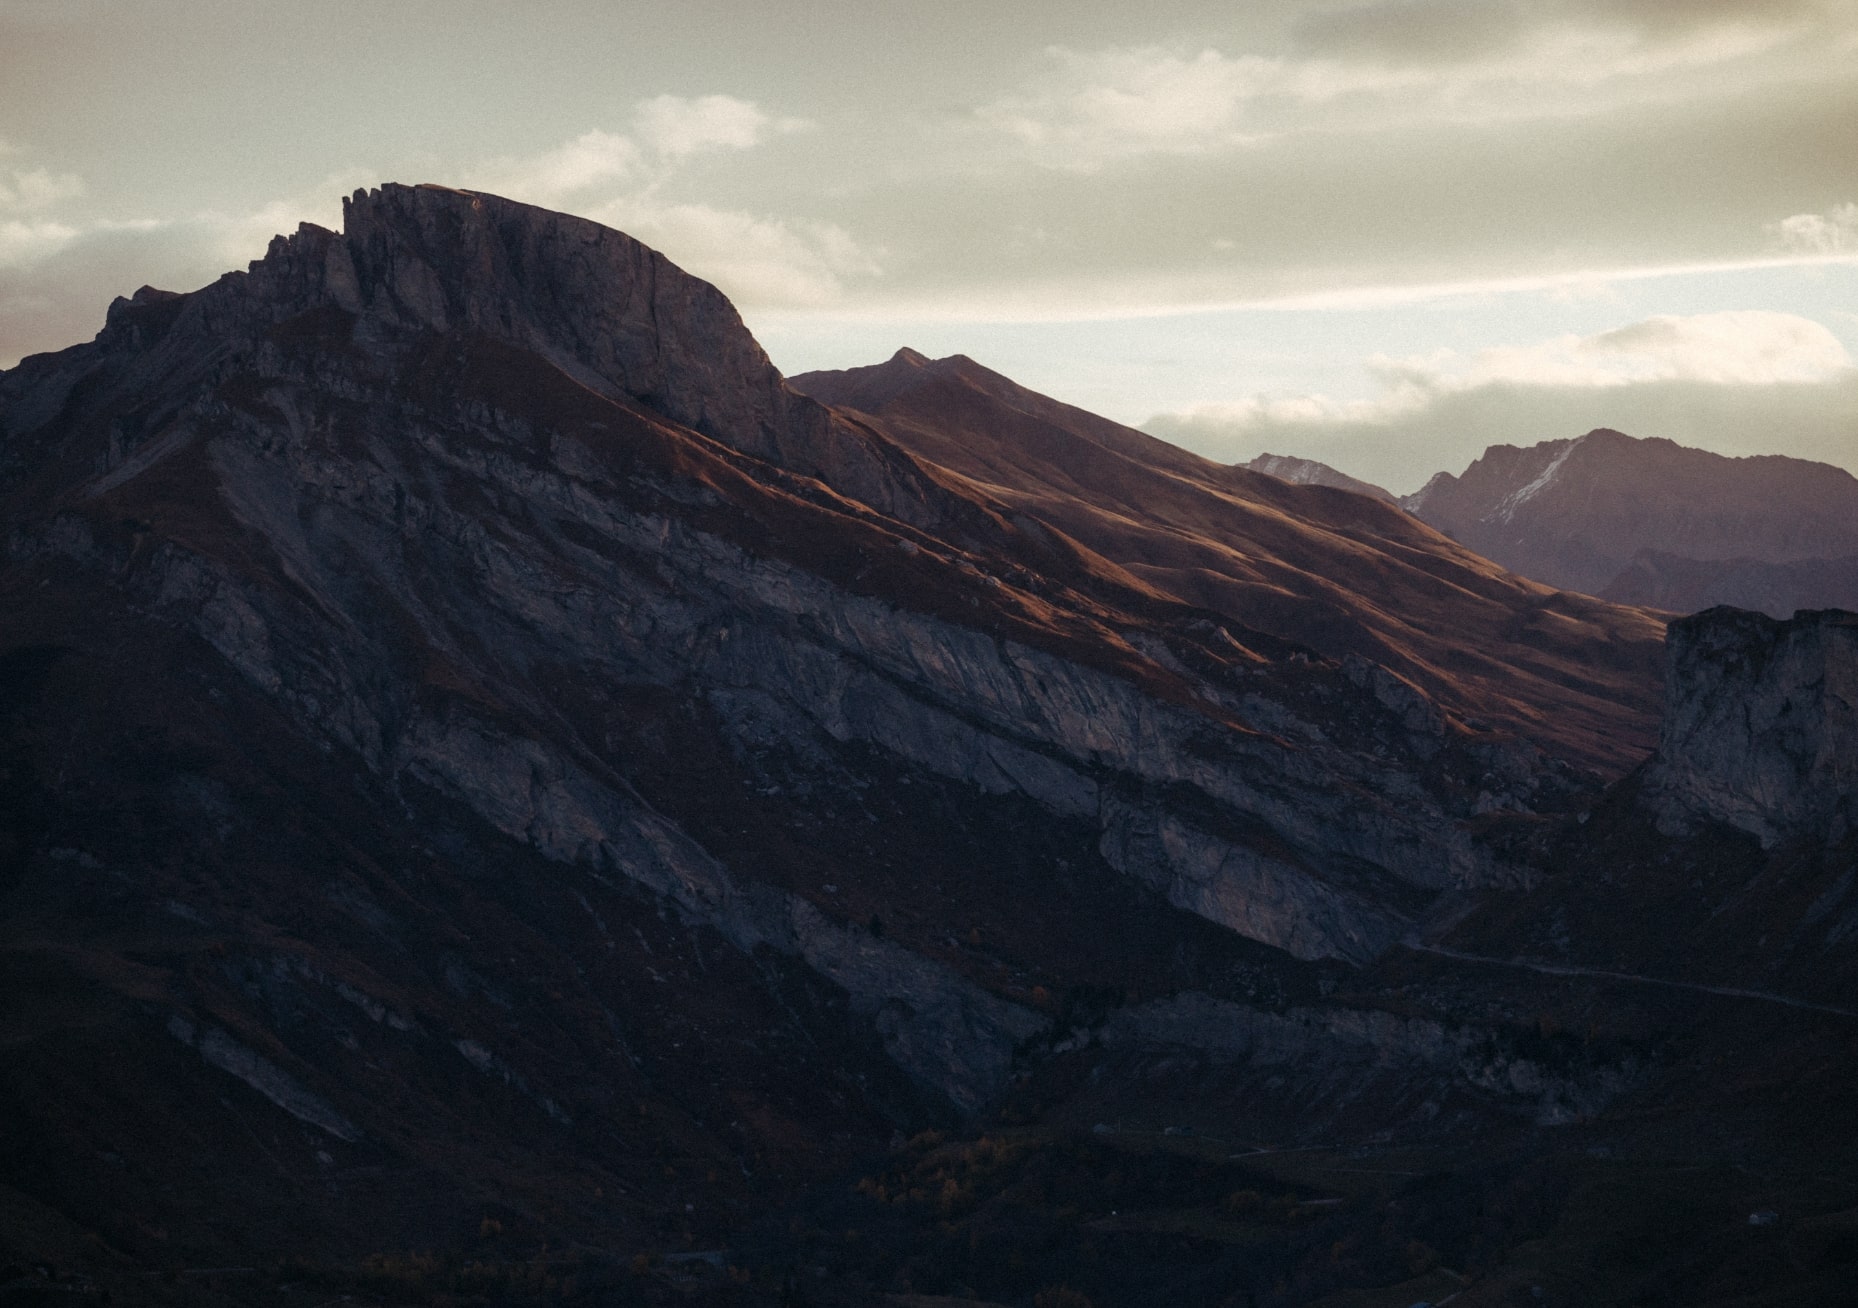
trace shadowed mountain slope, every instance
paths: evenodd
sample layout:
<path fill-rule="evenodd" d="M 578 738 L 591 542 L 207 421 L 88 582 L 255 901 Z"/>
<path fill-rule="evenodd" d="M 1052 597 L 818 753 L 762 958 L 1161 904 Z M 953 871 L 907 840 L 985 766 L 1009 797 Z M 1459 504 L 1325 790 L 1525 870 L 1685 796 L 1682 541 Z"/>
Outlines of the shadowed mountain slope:
<path fill-rule="evenodd" d="M 906 349 L 881 366 L 796 376 L 793 386 L 861 417 L 923 459 L 970 479 L 978 491 L 1070 537 L 1140 586 L 1338 658 L 1356 655 L 1392 669 L 1452 713 L 1517 731 L 1551 751 L 1614 775 L 1635 763 L 1653 743 L 1648 690 L 1656 681 L 1662 626 L 1646 614 L 1557 592 L 1504 571 L 1387 504 L 1322 485 L 1296 485 L 1248 469 L 1216 464 L 1175 446 L 1027 390 L 962 356 L 933 361 Z"/>

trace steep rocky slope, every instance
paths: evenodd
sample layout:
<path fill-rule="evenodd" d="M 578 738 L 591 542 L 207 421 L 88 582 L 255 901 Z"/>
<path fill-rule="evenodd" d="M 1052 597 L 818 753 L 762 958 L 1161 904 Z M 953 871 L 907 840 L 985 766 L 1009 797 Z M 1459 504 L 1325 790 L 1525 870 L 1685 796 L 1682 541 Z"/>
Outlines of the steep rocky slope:
<path fill-rule="evenodd" d="M 0 742 L 0 1108 L 0 1251 L 128 1271 L 241 1267 L 282 1257 L 401 1273 L 363 1254 L 438 1248 L 477 1262 L 564 1246 L 607 1259 L 732 1243 L 902 1134 L 1190 1083 L 1296 1135 L 1421 1122 L 1434 1132 L 1588 1118 L 1639 1092 L 1652 1067 L 1642 1033 L 1547 1041 L 1527 1005 L 1391 985 L 1382 975 L 1479 892 L 1540 878 L 1531 847 L 1649 743 L 1657 683 L 1647 616 L 1526 584 L 1370 499 L 1213 466 L 958 361 L 894 360 L 836 408 L 787 386 L 717 292 L 616 231 L 485 195 L 390 185 L 350 199 L 342 234 L 307 227 L 203 291 L 119 299 L 97 339 L 0 374 Z M 673 1295 L 670 1272 L 587 1293 Z"/>
<path fill-rule="evenodd" d="M 1440 472 L 1401 506 L 1468 547 L 1528 577 L 1616 601 L 1691 612 L 1726 602 L 1786 617 L 1797 608 L 1832 607 L 1849 601 L 1851 580 L 1840 560 L 1858 550 L 1858 478 L 1829 465 L 1775 455 L 1733 459 L 1659 439 L 1640 440 L 1602 428 L 1577 439 L 1544 442 L 1532 447 L 1492 446 L 1460 476 Z"/>
<path fill-rule="evenodd" d="M 967 479 L 977 491 L 1076 541 L 1127 583 L 1343 660 L 1363 659 L 1392 671 L 1453 717 L 1504 727 L 1565 758 L 1616 776 L 1651 745 L 1653 723 L 1640 695 L 1655 680 L 1662 627 L 1644 614 L 1563 594 L 1504 572 L 1384 503 L 1220 464 L 1030 391 L 962 356 L 932 362 L 907 349 L 880 366 L 796 377 L 793 385 L 849 411 L 915 454 Z"/>

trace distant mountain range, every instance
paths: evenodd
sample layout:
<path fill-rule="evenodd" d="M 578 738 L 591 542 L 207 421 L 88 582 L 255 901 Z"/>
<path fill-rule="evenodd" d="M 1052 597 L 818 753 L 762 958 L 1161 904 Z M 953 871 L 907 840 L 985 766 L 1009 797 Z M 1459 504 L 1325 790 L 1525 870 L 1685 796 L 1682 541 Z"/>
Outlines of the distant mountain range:
<path fill-rule="evenodd" d="M 1625 603 L 1688 613 L 1723 604 L 1785 616 L 1801 609 L 1858 607 L 1858 479 L 1832 465 L 1780 456 L 1731 458 L 1660 439 L 1638 439 L 1609 429 L 1528 447 L 1493 445 L 1461 474 L 1438 473 L 1418 492 L 1395 501 L 1408 512 L 1504 567 L 1548 584 Z M 1266 454 L 1243 466 L 1299 483 L 1338 486 L 1391 500 L 1385 491 L 1314 461 Z"/>

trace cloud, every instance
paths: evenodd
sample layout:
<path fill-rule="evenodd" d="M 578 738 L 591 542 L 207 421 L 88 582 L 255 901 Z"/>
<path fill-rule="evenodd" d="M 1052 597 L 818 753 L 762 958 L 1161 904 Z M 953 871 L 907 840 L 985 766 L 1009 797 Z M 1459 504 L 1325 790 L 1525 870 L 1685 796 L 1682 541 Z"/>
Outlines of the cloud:
<path fill-rule="evenodd" d="M 55 173 L 43 167 L 28 170 L 13 169 L 0 172 L 0 270 L 10 270 L 30 265 L 62 251 L 82 234 L 79 226 L 47 216 L 46 212 L 83 195 L 86 189 L 82 178 L 73 173 Z M 0 157 L 19 155 L 23 150 L 0 137 Z"/>
<path fill-rule="evenodd" d="M 1766 311 L 1727 311 L 1689 316 L 1660 315 L 1591 336 L 1566 335 L 1533 345 L 1488 347 L 1466 356 L 1450 350 L 1408 358 L 1373 357 L 1367 366 L 1398 392 L 1459 390 L 1498 383 L 1584 387 L 1613 387 L 1649 381 L 1675 380 L 1748 385 L 1824 380 L 1851 365 L 1841 340 L 1821 324 L 1796 315 Z"/>
<path fill-rule="evenodd" d="M 319 185 L 248 211 L 202 211 L 177 217 L 75 218 L 68 221 L 0 219 L 0 368 L 10 367 L 24 354 L 67 346 L 88 338 L 100 328 L 107 304 L 145 284 L 186 291 L 205 285 L 227 271 L 262 257 L 273 235 L 294 232 L 302 221 L 339 227 L 341 197 L 372 178 L 353 170 L 330 175 Z"/>
<path fill-rule="evenodd" d="M 1382 390 L 1375 399 L 1340 402 L 1321 396 L 1259 396 L 1152 418 L 1142 426 L 1155 434 L 1220 459 L 1238 461 L 1266 452 L 1313 457 L 1404 494 L 1439 470 L 1457 471 L 1493 443 L 1529 444 L 1607 426 L 1640 436 L 1660 436 L 1727 454 L 1784 453 L 1832 462 L 1858 471 L 1858 374 L 1843 344 L 1821 324 L 1791 314 L 1738 311 L 1698 315 L 1654 317 L 1588 336 L 1564 336 L 1529 345 L 1367 361 Z"/>
<path fill-rule="evenodd" d="M 19 267 L 37 262 L 65 248 L 80 234 L 78 229 L 66 224 L 48 221 L 9 220 L 0 220 L 0 269 Z"/>
<path fill-rule="evenodd" d="M 101 226 L 69 227 L 53 241 L 35 241 L 26 258 L 8 264 L 0 262 L 0 367 L 10 367 L 21 355 L 67 346 L 90 338 L 102 326 L 106 307 L 115 296 L 128 294 L 144 283 L 190 290 L 223 269 L 215 267 L 203 273 L 200 234 L 166 227 Z M 0 252 L 7 247 L 6 230 L 15 224 L 0 222 Z"/>
<path fill-rule="evenodd" d="M 666 94 L 639 103 L 634 114 L 635 130 L 640 140 L 660 155 L 674 159 L 713 148 L 744 150 L 758 145 L 770 135 L 801 130 L 809 125 L 802 119 L 771 117 L 753 102 L 718 94 L 689 98 Z"/>
<path fill-rule="evenodd" d="M 1489 0 L 1382 0 L 1378 3 L 1315 7 L 1292 21 L 1292 42 L 1302 51 L 1357 61 L 1440 67 L 1531 56 L 1557 40 L 1573 38 L 1631 59 L 1625 66 L 1638 69 L 1709 59 L 1727 50 L 1753 50 L 1836 24 L 1837 10 L 1850 8 L 1841 0 L 1686 0 L 1533 0 L 1528 4 Z"/>
<path fill-rule="evenodd" d="M 1045 52 L 1050 67 L 1032 90 L 998 99 L 974 111 L 978 124 L 1017 140 L 1051 163 L 1090 166 L 1114 157 L 1147 153 L 1200 154 L 1246 144 L 1263 129 L 1251 121 L 1250 112 L 1263 100 L 1289 100 L 1309 104 L 1330 100 L 1353 87 L 1337 66 L 1325 61 L 1298 61 L 1254 55 L 1229 56 L 1212 48 L 1186 52 L 1155 47 L 1113 48 L 1084 52 L 1053 46 Z M 1381 84 L 1402 80 L 1399 74 L 1375 74 L 1367 80 Z"/>
<path fill-rule="evenodd" d="M 636 103 L 627 133 L 596 128 L 533 156 L 491 160 L 467 169 L 467 185 L 529 202 L 555 206 L 603 188 L 625 186 L 643 190 L 662 184 L 687 158 L 713 150 L 750 150 L 774 135 L 806 128 L 804 120 L 773 117 L 753 102 L 725 95 L 683 97 L 666 94 Z"/>
<path fill-rule="evenodd" d="M 1858 255 L 1858 203 L 1847 203 L 1835 207 L 1825 215 L 1810 213 L 1796 214 L 1769 225 L 1768 230 L 1788 251 L 1811 255 Z"/>
<path fill-rule="evenodd" d="M 320 182 L 250 210 L 229 212 L 210 210 L 191 215 L 176 225 L 198 237 L 204 258 L 217 268 L 234 268 L 262 257 L 274 235 L 294 233 L 305 221 L 335 231 L 342 227 L 342 200 L 357 189 L 377 184 L 380 179 L 368 170 L 348 169 L 328 174 Z"/>
<path fill-rule="evenodd" d="M 579 214 L 629 230 L 698 275 L 712 280 L 745 307 L 808 308 L 837 303 L 853 281 L 878 275 L 877 255 L 838 224 L 787 219 L 683 199 L 675 194 L 690 161 L 708 152 L 745 151 L 809 124 L 768 113 L 752 102 L 724 95 L 662 96 L 637 103 L 623 132 L 596 127 L 530 156 L 482 161 L 455 169 L 451 181 Z M 27 352 L 64 346 L 94 333 L 110 300 L 146 283 L 187 291 L 262 256 L 274 234 L 293 232 L 302 221 L 339 228 L 342 196 L 382 179 L 374 172 L 348 168 L 298 192 L 249 209 L 211 209 L 166 217 L 117 220 L 67 214 L 63 207 L 84 194 L 77 176 L 36 169 L 0 172 L 0 369 Z M 0 155 L 20 153 L 0 141 Z"/>
<path fill-rule="evenodd" d="M 86 188 L 81 178 L 71 173 L 54 174 L 42 168 L 29 171 L 13 170 L 9 180 L 0 176 L 0 211 L 21 212 L 44 209 L 84 194 Z"/>
<path fill-rule="evenodd" d="M 976 111 L 977 120 L 1034 148 L 1050 150 L 1079 161 L 1145 151 L 1196 153 L 1244 141 L 1240 118 L 1246 101 L 1273 80 L 1281 65 L 1276 61 L 1253 58 L 1234 60 L 1210 48 L 1189 56 L 1156 48 L 1112 49 L 1085 54 L 1054 46 L 1045 53 L 1058 67 L 1041 88 L 1031 94 L 1005 97 Z"/>
<path fill-rule="evenodd" d="M 641 151 L 632 138 L 594 128 L 569 141 L 529 158 L 496 160 L 470 170 L 471 187 L 539 204 L 557 203 L 602 185 L 626 181 L 634 175 L 641 162 Z"/>
<path fill-rule="evenodd" d="M 744 307 L 808 308 L 840 301 L 849 279 L 878 275 L 877 257 L 837 224 L 785 219 L 674 197 L 688 162 L 706 152 L 751 150 L 775 136 L 807 129 L 805 120 L 772 115 L 751 101 L 725 95 L 690 97 L 661 95 L 636 104 L 627 134 L 595 129 L 532 157 L 496 160 L 466 170 L 460 184 L 570 211 L 625 231 L 659 250 L 693 273 L 712 281 Z"/>
<path fill-rule="evenodd" d="M 622 197 L 588 211 L 584 215 L 623 230 L 664 253 L 683 268 L 716 284 L 741 308 L 807 308 L 839 302 L 849 279 L 876 276 L 881 271 L 875 255 L 834 224 L 789 222 L 695 203 L 663 203 L 648 196 Z"/>
<path fill-rule="evenodd" d="M 1850 2 L 1805 0 L 1763 8 L 1743 3 L 1673 5 L 1656 0 L 1617 6 L 1573 0 L 1535 6 L 1490 0 L 1417 0 L 1316 8 L 1292 21 L 1284 38 L 1254 30 L 1248 44 L 1227 49 L 1155 46 L 1048 47 L 1043 68 L 1024 85 L 973 110 L 972 122 L 1055 166 L 1093 169 L 1113 159 L 1143 155 L 1196 155 L 1238 148 L 1282 135 L 1379 134 L 1411 124 L 1488 125 L 1494 121 L 1591 116 L 1631 105 L 1714 98 L 1815 71 L 1837 79 L 1853 48 Z"/>

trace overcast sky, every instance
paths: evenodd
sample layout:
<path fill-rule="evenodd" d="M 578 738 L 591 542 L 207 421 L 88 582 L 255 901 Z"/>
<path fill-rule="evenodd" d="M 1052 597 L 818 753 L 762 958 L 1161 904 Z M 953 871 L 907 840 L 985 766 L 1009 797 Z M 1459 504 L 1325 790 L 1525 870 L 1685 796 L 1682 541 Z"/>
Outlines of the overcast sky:
<path fill-rule="evenodd" d="M 1038 3 L 662 0 L 316 0 L 0 0 L 0 365 L 94 335 L 109 299 L 146 282 L 186 290 L 260 255 L 269 236 L 306 219 L 336 225 L 341 193 L 385 180 L 449 182 L 568 210 L 626 229 L 727 291 L 785 372 L 879 361 L 899 346 L 968 354 L 1034 387 L 1229 460 L 1270 450 L 1313 456 L 1403 492 L 1499 441 L 1526 444 L 1606 425 L 1733 453 L 1780 452 L 1858 465 L 1858 0 L 1475 0 Z"/>

